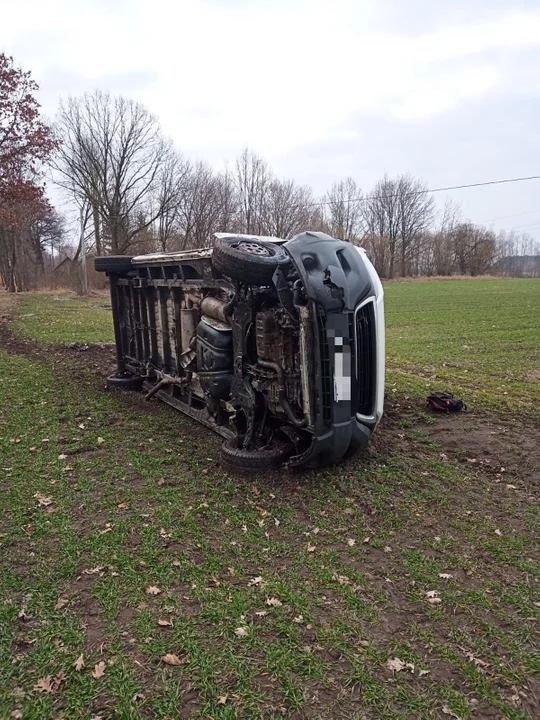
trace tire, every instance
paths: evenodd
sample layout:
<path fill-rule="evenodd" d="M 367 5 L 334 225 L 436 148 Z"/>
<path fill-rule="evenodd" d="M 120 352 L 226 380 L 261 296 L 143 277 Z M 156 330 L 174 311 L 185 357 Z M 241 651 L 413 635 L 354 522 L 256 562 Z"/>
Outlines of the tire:
<path fill-rule="evenodd" d="M 106 256 L 96 257 L 94 260 L 94 266 L 96 271 L 105 272 L 109 274 L 124 274 L 129 272 L 132 268 L 131 262 L 132 258 L 131 256 L 114 256 Z"/>
<path fill-rule="evenodd" d="M 142 388 L 143 378 L 138 375 L 134 375 L 130 373 L 119 373 L 121 374 L 112 375 L 107 378 L 107 382 L 108 386 L 116 389 L 127 390 L 139 390 Z"/>
<path fill-rule="evenodd" d="M 242 280 L 250 284 L 261 285 L 271 284 L 273 274 L 277 268 L 288 264 L 290 260 L 286 252 L 280 245 L 255 239 L 240 237 L 217 238 L 213 249 L 212 262 L 214 267 L 233 280 Z"/>
<path fill-rule="evenodd" d="M 222 465 L 227 469 L 244 473 L 256 473 L 281 466 L 294 451 L 292 444 L 284 442 L 275 445 L 268 449 L 260 450 L 245 450 L 238 447 L 236 438 L 226 440 L 222 445 L 221 450 Z"/>

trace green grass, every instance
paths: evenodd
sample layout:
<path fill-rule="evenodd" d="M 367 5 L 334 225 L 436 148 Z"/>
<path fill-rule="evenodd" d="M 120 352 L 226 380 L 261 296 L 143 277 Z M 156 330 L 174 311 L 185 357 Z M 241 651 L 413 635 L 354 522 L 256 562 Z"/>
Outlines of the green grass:
<path fill-rule="evenodd" d="M 83 299 L 75 296 L 71 293 L 62 292 L 58 293 L 23 294 L 14 325 L 21 335 L 29 336 L 43 343 L 99 343 L 112 342 L 114 338 L 109 296 L 105 294 L 96 295 Z"/>
<path fill-rule="evenodd" d="M 540 404 L 540 283 L 535 279 L 465 279 L 444 281 L 400 283 L 389 284 L 385 288 L 386 297 L 388 390 L 398 394 L 425 395 L 433 389 L 448 390 L 465 397 L 471 406 L 488 406 L 492 409 L 528 410 L 538 416 Z"/>
<path fill-rule="evenodd" d="M 483 281 L 395 284 L 387 287 L 389 377 L 403 412 L 382 426 L 369 453 L 337 467 L 297 476 L 238 478 L 224 472 L 219 465 L 219 439 L 162 404 L 104 391 L 103 379 L 66 352 L 49 365 L 46 350 L 27 358 L 0 350 L 0 437 L 2 512 L 0 516 L 0 718 L 19 711 L 24 719 L 149 718 L 438 718 L 448 711 L 461 718 L 493 716 L 518 720 L 535 717 L 531 684 L 538 673 L 538 512 L 523 472 L 508 466 L 504 480 L 447 454 L 429 440 L 434 419 L 423 413 L 422 401 L 402 399 L 425 395 L 424 379 L 415 374 L 429 362 L 438 367 L 445 354 L 439 320 L 446 324 L 448 300 L 438 304 L 437 288 L 451 296 L 459 318 L 475 296 L 475 316 L 459 332 L 488 341 L 484 326 L 498 288 L 524 288 L 532 304 L 536 295 L 528 281 Z M 112 339 L 105 299 L 55 301 L 55 295 L 24 295 L 17 311 L 16 329 L 43 342 L 102 342 Z M 477 393 L 485 372 L 473 364 L 461 390 L 492 409 L 499 403 L 488 375 L 482 393 Z M 33 689 L 39 678 L 66 673 L 57 691 L 49 695 Z M 540 352 L 531 330 L 522 329 L 527 356 Z M 493 416 L 478 411 L 457 421 L 489 425 Z M 396 657 L 415 666 L 394 674 L 386 663 Z M 448 357 L 459 358 L 458 339 L 448 340 Z M 107 663 L 104 677 L 95 679 L 91 672 L 99 661 Z M 170 667 L 159 659 L 171 652 L 183 662 Z M 430 326 L 440 335 L 430 350 L 420 341 L 433 336 Z M 442 602 L 430 605 L 426 593 L 435 590 Z M 516 403 L 524 386 L 513 386 L 511 400 Z M 73 663 L 83 653 L 85 667 L 78 673 Z M 517 360 L 513 355 L 506 368 L 515 372 Z M 528 324 L 516 311 L 515 326 Z M 151 585 L 161 590 L 156 596 L 146 592 Z M 413 326 L 420 347 L 409 338 Z M 510 292 L 510 305 L 521 306 Z"/>

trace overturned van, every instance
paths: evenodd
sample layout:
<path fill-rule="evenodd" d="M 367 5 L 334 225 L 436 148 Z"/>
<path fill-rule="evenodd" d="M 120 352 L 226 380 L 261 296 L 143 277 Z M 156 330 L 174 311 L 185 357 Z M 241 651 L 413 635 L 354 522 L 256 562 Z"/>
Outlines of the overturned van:
<path fill-rule="evenodd" d="M 227 468 L 255 472 L 286 463 L 293 468 L 336 463 L 349 451 L 366 445 L 382 414 L 384 391 L 384 323 L 383 290 L 378 276 L 363 249 L 320 232 L 305 232 L 288 241 L 277 238 L 218 233 L 212 248 L 137 256 L 107 256 L 95 258 L 95 268 L 109 275 L 118 365 L 118 372 L 107 380 L 114 387 L 146 390 L 148 400 L 154 395 L 223 436 L 222 459 Z"/>

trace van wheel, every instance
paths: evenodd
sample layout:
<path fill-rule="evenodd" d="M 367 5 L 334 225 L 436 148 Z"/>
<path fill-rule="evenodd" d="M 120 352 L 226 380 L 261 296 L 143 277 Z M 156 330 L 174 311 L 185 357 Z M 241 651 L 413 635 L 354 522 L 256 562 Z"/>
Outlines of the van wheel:
<path fill-rule="evenodd" d="M 255 239 L 239 237 L 216 238 L 212 258 L 212 263 L 215 268 L 234 280 L 241 280 L 249 284 L 260 285 L 271 285 L 273 274 L 278 267 L 290 263 L 289 257 L 284 249 L 280 245 Z"/>
<path fill-rule="evenodd" d="M 125 372 L 109 376 L 107 379 L 108 386 L 114 388 L 124 390 L 140 390 L 142 387 L 143 379 L 140 375 L 135 375 Z"/>
<path fill-rule="evenodd" d="M 294 450 L 293 445 L 287 442 L 276 443 L 270 447 L 259 450 L 247 450 L 238 447 L 238 442 L 236 438 L 226 440 L 222 445 L 221 450 L 222 465 L 227 469 L 243 473 L 258 473 L 272 468 L 276 468 L 283 464 L 291 455 Z"/>

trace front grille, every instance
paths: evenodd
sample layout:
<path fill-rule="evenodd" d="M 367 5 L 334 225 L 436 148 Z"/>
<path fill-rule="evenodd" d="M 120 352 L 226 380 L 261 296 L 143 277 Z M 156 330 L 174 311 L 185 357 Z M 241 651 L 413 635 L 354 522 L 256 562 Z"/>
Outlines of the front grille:
<path fill-rule="evenodd" d="M 327 336 L 324 313 L 320 310 L 317 315 L 321 368 L 321 409 L 322 413 L 323 427 L 326 428 L 330 426 L 332 419 L 333 393 L 333 378 L 330 357 L 330 353 L 329 342 Z"/>
<path fill-rule="evenodd" d="M 374 415 L 374 410 L 376 387 L 376 346 L 374 302 L 370 301 L 356 311 L 356 344 L 357 366 L 357 413 L 366 416 Z"/>

